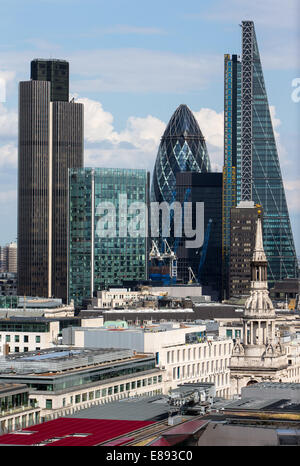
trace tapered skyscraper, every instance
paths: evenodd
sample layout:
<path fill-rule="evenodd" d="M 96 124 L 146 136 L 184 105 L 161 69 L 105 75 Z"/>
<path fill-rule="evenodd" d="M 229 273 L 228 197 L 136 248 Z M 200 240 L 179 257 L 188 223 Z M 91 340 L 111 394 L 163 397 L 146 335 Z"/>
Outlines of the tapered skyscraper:
<path fill-rule="evenodd" d="M 161 202 L 163 201 L 170 202 L 175 199 L 174 191 L 176 187 L 176 174 L 179 172 L 185 172 L 189 171 L 203 173 L 211 172 L 210 162 L 205 141 L 199 126 L 191 110 L 185 105 L 180 105 L 173 114 L 162 137 L 159 148 L 154 169 L 151 190 L 151 202 Z"/>
<path fill-rule="evenodd" d="M 83 167 L 83 104 L 58 100 L 59 96 L 53 90 L 52 81 L 48 81 L 36 74 L 31 81 L 20 82 L 19 89 L 19 141 L 18 164 L 18 295 L 56 297 L 67 300 L 67 255 L 68 246 L 67 239 L 68 211 L 68 167 Z M 56 80 L 55 69 L 48 79 Z M 55 64 L 59 67 L 59 60 L 54 60 Z M 62 65 L 66 67 L 66 62 L 62 60 Z"/>
<path fill-rule="evenodd" d="M 261 205 L 264 213 L 263 224 L 263 237 L 268 263 L 268 279 L 270 287 L 276 281 L 284 278 L 297 276 L 298 269 L 295 248 L 276 145 L 262 68 L 253 21 L 242 21 L 242 49 L 241 64 L 237 66 L 237 71 L 240 66 L 241 73 L 236 75 L 236 86 L 230 90 L 236 99 L 237 105 L 230 116 L 225 104 L 225 126 L 230 117 L 233 124 L 231 133 L 236 135 L 238 144 L 236 154 L 236 182 L 228 178 L 224 180 L 224 189 L 231 195 L 230 191 L 231 183 L 236 192 L 236 203 L 243 201 L 252 201 L 256 204 Z M 228 148 L 234 149 L 225 145 L 225 157 L 224 170 L 228 175 L 231 161 L 228 155 Z M 233 75 L 225 72 L 225 90 L 232 81 Z M 224 223 L 228 207 L 224 204 L 223 217 Z"/>

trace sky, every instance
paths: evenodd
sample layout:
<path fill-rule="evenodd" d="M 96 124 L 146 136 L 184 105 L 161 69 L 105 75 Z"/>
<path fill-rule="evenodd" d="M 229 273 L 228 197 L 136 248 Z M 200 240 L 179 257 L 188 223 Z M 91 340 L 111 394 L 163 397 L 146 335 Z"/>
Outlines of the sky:
<path fill-rule="evenodd" d="M 145 168 L 152 173 L 161 136 L 173 113 L 180 104 L 187 104 L 196 116 L 206 141 L 213 170 L 221 171 L 223 162 L 224 53 L 241 54 L 241 20 L 254 21 L 287 199 L 297 252 L 300 257 L 300 47 L 299 0 L 279 0 L 181 0 L 0 0 L 0 246 L 15 240 L 17 233 L 17 150 L 18 128 L 18 82 L 30 79 L 30 61 L 35 58 L 53 58 L 69 60 L 70 66 L 70 94 L 76 101 L 84 103 L 85 167 L 108 167 Z"/>

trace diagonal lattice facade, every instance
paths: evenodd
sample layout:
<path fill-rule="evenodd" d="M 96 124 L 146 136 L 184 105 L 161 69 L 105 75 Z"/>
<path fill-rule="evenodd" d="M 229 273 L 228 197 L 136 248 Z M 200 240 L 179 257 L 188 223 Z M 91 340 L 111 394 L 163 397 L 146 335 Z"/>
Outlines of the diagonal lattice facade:
<path fill-rule="evenodd" d="M 154 169 L 151 190 L 151 202 L 171 202 L 176 185 L 176 173 L 190 171 L 195 172 L 206 173 L 211 171 L 210 162 L 206 145 L 204 138 L 197 122 L 191 110 L 185 105 L 180 105 L 173 114 L 162 137 L 158 152 Z"/>
<path fill-rule="evenodd" d="M 241 191 L 237 193 L 237 201 L 244 200 L 252 200 L 257 204 L 262 205 L 264 213 L 264 245 L 269 267 L 268 274 L 270 286 L 277 280 L 287 277 L 296 277 L 298 272 L 296 254 L 283 183 L 266 90 L 253 21 L 242 21 L 242 80 L 241 85 L 242 91 L 241 160 L 238 166 L 237 178 L 240 179 Z"/>

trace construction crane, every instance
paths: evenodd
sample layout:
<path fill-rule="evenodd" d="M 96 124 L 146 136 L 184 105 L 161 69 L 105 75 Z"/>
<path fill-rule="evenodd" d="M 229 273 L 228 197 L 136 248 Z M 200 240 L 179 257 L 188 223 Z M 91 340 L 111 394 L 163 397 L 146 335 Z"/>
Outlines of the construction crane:
<path fill-rule="evenodd" d="M 163 239 L 163 245 L 164 247 L 162 252 L 160 251 L 158 246 L 156 242 L 152 239 L 152 247 L 149 256 L 150 260 L 157 260 L 159 263 L 160 270 L 164 264 L 167 260 L 169 263 L 169 271 L 168 275 L 163 275 L 162 273 L 156 274 L 150 274 L 150 277 L 153 279 L 159 278 L 164 280 L 168 285 L 172 279 L 176 279 L 177 273 L 177 258 L 176 256 L 170 247 L 166 239 Z"/>
<path fill-rule="evenodd" d="M 193 271 L 191 267 L 188 267 L 189 275 L 189 279 L 188 284 L 192 284 L 193 282 L 197 282 L 197 280 Z"/>

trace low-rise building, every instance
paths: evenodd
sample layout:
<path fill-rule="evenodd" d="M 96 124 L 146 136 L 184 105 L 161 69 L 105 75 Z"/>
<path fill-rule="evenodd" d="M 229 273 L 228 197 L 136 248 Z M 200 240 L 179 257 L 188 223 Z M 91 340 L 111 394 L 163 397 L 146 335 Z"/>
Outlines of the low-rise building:
<path fill-rule="evenodd" d="M 164 385 L 163 380 L 164 372 L 156 366 L 155 356 L 151 354 L 140 354 L 130 349 L 112 348 L 102 349 L 79 348 L 73 347 L 56 348 L 32 352 L 7 355 L 0 358 L 0 383 L 19 383 L 26 384 L 29 389 L 29 398 L 41 408 L 41 421 L 71 414 L 79 410 L 96 404 L 105 403 L 131 396 L 146 395 L 154 395 L 162 393 Z"/>
<path fill-rule="evenodd" d="M 47 348 L 55 347 L 61 343 L 61 333 L 64 328 L 70 326 L 77 326 L 84 327 L 88 325 L 90 327 L 99 327 L 103 325 L 103 318 L 57 317 L 58 318 L 42 317 L 35 317 L 13 316 L 9 315 L 6 317 L 0 317 L 0 355 L 3 354 L 36 351 Z"/>
<path fill-rule="evenodd" d="M 64 345 L 73 344 L 78 347 L 109 348 L 129 348 L 136 351 L 155 354 L 156 366 L 165 372 L 163 379 L 164 384 L 163 393 L 167 394 L 172 389 L 185 382 L 214 382 L 217 395 L 227 397 L 229 394 L 230 382 L 229 363 L 233 344 L 232 339 L 221 339 L 217 337 L 207 337 L 205 325 L 197 325 L 189 323 L 183 324 L 167 322 L 156 325 L 150 325 L 142 327 L 134 326 L 126 328 L 70 328 L 64 329 L 62 333 Z"/>
<path fill-rule="evenodd" d="M 29 390 L 26 384 L 12 383 L 0 383 L 0 435 L 36 424 L 40 421 L 40 408 L 34 402 L 29 399 Z"/>

